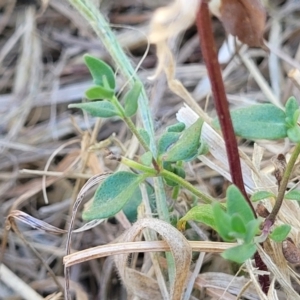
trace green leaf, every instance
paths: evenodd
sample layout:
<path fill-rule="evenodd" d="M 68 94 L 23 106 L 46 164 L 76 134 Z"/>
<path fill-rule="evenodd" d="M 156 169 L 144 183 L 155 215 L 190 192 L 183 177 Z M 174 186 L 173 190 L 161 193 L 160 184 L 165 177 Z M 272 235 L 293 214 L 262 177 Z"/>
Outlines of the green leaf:
<path fill-rule="evenodd" d="M 239 214 L 234 214 L 231 219 L 231 227 L 233 232 L 236 232 L 240 234 L 245 234 L 246 232 L 246 226 L 243 219 L 242 218 Z"/>
<path fill-rule="evenodd" d="M 216 226 L 216 229 L 219 234 L 223 240 L 228 241 L 233 241 L 235 240 L 229 233 L 233 231 L 231 227 L 231 218 L 222 208 L 220 204 L 221 203 L 215 203 L 213 206 L 213 214 Z"/>
<path fill-rule="evenodd" d="M 87 99 L 92 100 L 107 99 L 111 99 L 114 95 L 114 91 L 109 89 L 105 89 L 104 87 L 100 86 L 94 86 L 86 90 L 85 94 Z"/>
<path fill-rule="evenodd" d="M 298 119 L 300 115 L 300 107 L 299 109 L 295 111 L 293 118 L 293 124 L 295 124 L 296 125 L 298 121 Z"/>
<path fill-rule="evenodd" d="M 186 127 L 184 123 L 182 122 L 178 122 L 180 123 L 177 123 L 173 125 L 167 127 L 166 130 L 169 132 L 178 132 L 178 133 L 182 132 L 185 128 Z"/>
<path fill-rule="evenodd" d="M 231 116 L 234 128 L 235 134 L 238 136 L 249 139 L 262 139 L 275 140 L 287 137 L 287 131 L 285 118 L 286 118 L 284 111 L 275 106 L 271 104 L 262 104 L 234 110 L 231 112 Z M 218 123 L 215 124 L 219 127 Z"/>
<path fill-rule="evenodd" d="M 299 143 L 300 141 L 300 128 L 297 124 L 292 127 L 287 129 L 287 135 L 292 142 Z"/>
<path fill-rule="evenodd" d="M 300 191 L 298 190 L 291 190 L 289 191 L 285 194 L 284 199 L 289 200 L 293 200 L 300 201 Z"/>
<path fill-rule="evenodd" d="M 262 219 L 260 218 L 252 220 L 246 224 L 246 233 L 244 239 L 245 243 L 249 243 L 253 241 L 254 237 L 259 233 L 259 229 L 261 222 L 262 224 Z"/>
<path fill-rule="evenodd" d="M 133 86 L 126 94 L 124 98 L 125 106 L 125 115 L 128 117 L 130 117 L 134 115 L 137 111 L 138 107 L 138 99 L 141 92 L 142 87 L 142 83 L 140 81 L 136 81 Z"/>
<path fill-rule="evenodd" d="M 175 162 L 183 160 L 183 161 L 187 161 L 191 160 L 198 155 L 198 151 L 200 146 L 200 140 L 201 130 L 203 123 L 202 119 L 198 119 L 195 123 L 185 130 L 183 132 L 181 137 L 166 153 L 163 157 L 163 160 L 168 161 Z"/>
<path fill-rule="evenodd" d="M 139 175 L 123 171 L 115 173 L 106 178 L 98 188 L 95 193 L 93 201 L 90 207 L 83 212 L 82 218 L 87 221 L 98 219 L 108 218 L 113 216 L 121 210 L 126 203 L 132 196 L 135 191 L 139 185 L 144 179 L 143 175 Z"/>
<path fill-rule="evenodd" d="M 140 135 L 144 141 L 149 147 L 150 144 L 150 137 L 147 131 L 143 128 L 139 128 L 137 129 Z"/>
<path fill-rule="evenodd" d="M 235 185 L 231 185 L 227 190 L 226 194 L 227 202 L 227 212 L 231 217 L 235 214 L 239 214 L 244 221 L 245 225 L 246 224 L 252 220 L 255 219 L 254 214 L 252 210 L 242 194 L 239 190 Z"/>
<path fill-rule="evenodd" d="M 203 204 L 194 207 L 187 212 L 185 216 L 184 216 L 178 221 L 177 228 L 182 229 L 180 230 L 184 229 L 185 225 L 186 222 L 192 220 L 198 222 L 203 223 L 208 226 L 217 231 L 217 229 L 213 213 L 212 205 L 210 204 Z"/>
<path fill-rule="evenodd" d="M 138 213 L 138 208 L 140 205 L 142 201 L 142 196 L 141 191 L 138 187 L 134 192 L 133 194 L 123 207 L 122 209 L 128 220 L 132 223 L 136 222 L 137 221 Z M 154 192 L 153 188 L 149 185 L 147 183 L 146 188 L 150 205 L 152 211 L 155 211 L 155 197 L 153 197 Z"/>
<path fill-rule="evenodd" d="M 244 263 L 247 259 L 251 258 L 255 253 L 257 249 L 255 244 L 243 244 L 228 249 L 226 250 L 222 253 L 222 257 L 228 260 L 230 260 L 240 264 Z"/>
<path fill-rule="evenodd" d="M 72 108 L 79 108 L 87 112 L 91 115 L 95 117 L 98 117 L 107 118 L 115 116 L 119 116 L 119 114 L 114 105 L 108 101 L 106 100 L 102 100 L 104 101 L 91 102 L 76 104 L 71 104 L 67 107 Z"/>
<path fill-rule="evenodd" d="M 266 191 L 259 191 L 257 192 L 256 192 L 252 195 L 250 199 L 252 200 L 250 201 L 256 202 L 264 199 L 271 198 L 275 198 L 275 195 L 273 193 Z"/>
<path fill-rule="evenodd" d="M 143 165 L 149 166 L 153 163 L 152 162 L 153 157 L 151 152 L 149 151 L 147 152 L 145 152 L 140 158 L 140 160 Z"/>
<path fill-rule="evenodd" d="M 174 169 L 174 171 L 173 172 L 180 177 L 184 179 L 186 175 L 184 168 L 180 166 L 176 166 L 175 164 Z"/>
<path fill-rule="evenodd" d="M 158 142 L 158 155 L 160 155 L 166 152 L 171 145 L 172 145 L 179 140 L 181 133 L 175 132 L 165 132 L 160 138 Z"/>
<path fill-rule="evenodd" d="M 93 80 L 95 84 L 100 86 L 107 87 L 106 85 L 107 82 L 110 88 L 110 89 L 114 90 L 115 88 L 115 76 L 113 71 L 111 67 L 107 64 L 101 60 L 97 58 L 87 54 L 85 55 L 84 56 L 85 64 L 86 64 L 93 78 Z"/>
<path fill-rule="evenodd" d="M 286 103 L 285 108 L 286 118 L 286 122 L 287 122 L 289 126 L 294 127 L 292 126 L 296 125 L 299 114 L 299 105 L 295 97 L 290 97 Z M 295 117 L 296 115 L 296 119 Z"/>
<path fill-rule="evenodd" d="M 286 239 L 291 229 L 291 226 L 286 224 L 284 224 L 275 228 L 269 236 L 270 238 L 276 242 L 281 242 Z"/>
<path fill-rule="evenodd" d="M 170 162 L 165 162 L 164 160 L 163 164 L 162 164 L 164 169 L 170 172 L 175 173 L 175 168 L 174 164 Z M 165 182 L 168 186 L 174 187 L 178 186 L 178 183 L 174 182 L 174 181 L 168 178 L 163 177 L 165 178 L 163 178 Z"/>

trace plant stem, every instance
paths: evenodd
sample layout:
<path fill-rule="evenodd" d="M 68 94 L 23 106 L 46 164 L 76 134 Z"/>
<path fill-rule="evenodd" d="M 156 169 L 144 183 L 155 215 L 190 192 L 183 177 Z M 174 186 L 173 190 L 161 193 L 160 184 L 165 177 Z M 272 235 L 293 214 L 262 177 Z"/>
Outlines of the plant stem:
<path fill-rule="evenodd" d="M 89 23 L 105 47 L 112 57 L 120 73 L 129 81 L 129 85 L 132 86 L 136 80 L 139 80 L 136 70 L 132 66 L 130 61 L 124 52 L 117 40 L 109 25 L 99 10 L 95 6 L 91 0 L 68 0 L 70 4 L 74 6 L 77 10 Z M 139 113 L 144 126 L 150 137 L 150 145 L 149 147 L 154 157 L 157 157 L 157 151 L 154 134 L 154 127 L 151 115 L 149 103 L 147 95 L 143 85 L 139 101 Z M 165 192 L 163 188 L 163 183 L 159 177 L 154 182 L 157 207 L 159 217 L 167 222 L 170 222 L 169 214 Z"/>
<path fill-rule="evenodd" d="M 139 163 L 129 159 L 125 157 L 122 157 L 120 161 L 123 164 L 131 168 L 144 172 L 148 174 L 148 177 L 155 176 L 158 174 L 156 170 L 152 168 Z"/>
<path fill-rule="evenodd" d="M 229 109 L 219 63 L 213 34 L 207 1 L 202 1 L 199 8 L 196 20 L 203 58 L 207 68 L 210 81 L 215 102 L 215 105 L 223 134 L 227 153 L 232 181 L 240 190 L 242 192 L 253 211 L 253 212 L 256 217 L 256 213 L 250 200 L 249 199 L 244 187 L 240 161 L 237 144 L 229 111 Z"/>
<path fill-rule="evenodd" d="M 125 116 L 125 112 L 122 106 L 119 102 L 117 98 L 114 96 L 111 100 L 122 116 L 123 121 L 124 121 L 130 130 L 137 138 L 140 143 L 146 152 L 150 151 L 149 147 L 139 133 L 135 125 L 130 118 Z"/>
<path fill-rule="evenodd" d="M 187 181 L 181 177 L 171 172 L 164 169 L 162 170 L 161 170 L 159 174 L 164 177 L 173 181 L 177 183 L 188 190 L 193 194 L 199 198 L 204 202 L 210 204 L 215 202 L 215 199 L 204 193 L 195 188 L 194 186 Z"/>
<path fill-rule="evenodd" d="M 300 153 L 300 143 L 298 144 L 297 144 L 288 162 L 284 173 L 281 181 L 278 193 L 275 204 L 271 212 L 267 218 L 265 222 L 265 225 L 271 227 L 274 223 L 277 215 L 281 207 L 289 180 L 295 164 L 298 157 Z"/>
<path fill-rule="evenodd" d="M 237 144 L 232 124 L 222 76 L 217 54 L 211 23 L 211 21 L 207 1 L 201 1 L 197 15 L 196 23 L 199 36 L 203 58 L 205 62 L 210 80 L 216 108 L 222 131 L 226 147 L 226 151 L 228 156 L 229 165 L 232 181 L 240 190 L 244 195 L 254 214 L 256 217 L 256 213 L 252 204 L 245 190 L 242 174 L 240 161 Z M 270 284 L 270 280 L 268 275 L 259 275 L 258 278 L 261 288 L 267 294 Z M 261 259 L 257 251 L 254 256 L 256 267 L 260 270 L 266 271 L 267 267 Z"/>
<path fill-rule="evenodd" d="M 119 111 L 122 116 L 123 121 L 124 121 L 130 130 L 136 137 L 146 152 L 150 151 L 150 149 L 149 147 L 138 131 L 135 125 L 130 118 L 125 115 L 125 112 L 122 106 L 116 97 L 114 96 L 111 100 L 112 102 L 116 107 Z M 158 164 L 154 157 L 153 159 L 152 157 L 152 163 L 154 167 L 158 172 L 160 168 Z"/>
<path fill-rule="evenodd" d="M 129 82 L 130 87 L 132 87 L 135 81 L 139 79 L 136 70 L 132 67 L 131 62 L 126 55 L 117 40 L 109 25 L 99 10 L 91 0 L 68 0 L 89 23 L 108 51 L 112 57 L 119 71 Z M 149 147 L 154 158 L 156 158 L 157 154 L 154 132 L 154 127 L 147 95 L 143 85 L 138 102 L 139 104 L 139 113 L 145 129 L 148 133 L 150 138 L 150 145 Z M 162 178 L 154 178 L 153 182 L 154 184 L 156 202 L 159 218 L 169 223 L 170 223 L 170 219 L 164 186 Z M 168 263 L 168 267 L 170 278 L 174 277 L 175 271 L 174 258 L 173 260 L 172 255 L 167 252 L 166 255 Z"/>

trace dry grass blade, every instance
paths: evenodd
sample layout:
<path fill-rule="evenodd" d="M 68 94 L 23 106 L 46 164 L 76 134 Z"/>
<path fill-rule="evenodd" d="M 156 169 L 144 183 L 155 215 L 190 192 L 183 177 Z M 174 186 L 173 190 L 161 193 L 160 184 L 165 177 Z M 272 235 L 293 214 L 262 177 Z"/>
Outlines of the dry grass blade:
<path fill-rule="evenodd" d="M 67 267 L 90 260 L 111 255 L 115 255 L 125 253 L 143 252 L 164 251 L 170 251 L 170 246 L 164 241 L 153 241 L 149 242 L 128 242 L 112 244 L 108 244 L 103 246 L 99 246 L 79 251 L 68 255 L 64 257 L 64 263 Z M 216 253 L 220 253 L 229 248 L 236 245 L 235 243 L 214 242 L 198 241 L 200 242 L 188 241 L 189 244 L 193 251 L 206 252 Z"/>
<path fill-rule="evenodd" d="M 17 292 L 23 299 L 28 300 L 41 300 L 44 298 L 40 295 L 28 285 L 19 277 L 3 264 L 1 264 L 0 267 L 0 275 L 1 281 L 2 281 L 8 286 Z"/>
<path fill-rule="evenodd" d="M 176 269 L 175 277 L 170 284 L 170 299 L 176 300 L 181 298 L 184 290 L 191 261 L 191 248 L 188 242 L 182 234 L 169 224 L 163 221 L 155 219 L 146 219 L 146 218 L 138 221 L 129 229 L 123 234 L 120 240 L 125 242 L 134 241 L 137 236 L 141 233 L 144 228 L 155 230 L 168 244 L 170 247 L 171 252 L 174 258 Z M 127 266 L 128 254 L 117 255 L 115 259 L 117 267 L 123 282 L 128 290 L 131 290 L 132 285 L 133 282 L 127 278 Z M 134 294 L 137 291 L 132 290 Z M 149 300 L 151 297 L 149 294 Z"/>
<path fill-rule="evenodd" d="M 145 126 L 152 136 L 152 126 L 156 132 L 152 142 L 157 141 L 166 127 L 177 122 L 175 116 L 183 101 L 194 110 L 185 118 L 192 122 L 200 115 L 206 122 L 202 129 L 202 137 L 210 147 L 210 153 L 184 165 L 187 180 L 196 188 L 222 201 L 231 179 L 223 139 L 210 125 L 215 114 L 210 85 L 199 47 L 199 37 L 193 24 L 199 0 L 111 0 L 40 0 L 0 0 L 0 136 L 0 240 L 2 247 L 0 253 L 1 267 L 0 299 L 41 299 L 41 295 L 47 299 L 57 300 L 65 297 L 63 287 L 71 277 L 69 291 L 75 300 L 94 299 L 170 299 L 178 286 L 187 290 L 186 299 L 227 299 L 270 300 L 297 299 L 300 284 L 298 265 L 300 254 L 298 247 L 300 233 L 299 202 L 284 201 L 275 226 L 285 223 L 293 228 L 284 244 L 268 243 L 264 249 L 272 283 L 267 295 L 262 292 L 257 279 L 259 274 L 251 261 L 247 261 L 244 276 L 235 273 L 233 265 L 218 255 L 235 244 L 208 241 L 216 238 L 215 232 L 195 222 L 185 230 L 186 242 L 179 232 L 174 233 L 184 250 L 177 248 L 176 257 L 182 256 L 181 273 L 190 278 L 189 285 L 184 285 L 184 278 L 170 288 L 170 280 L 173 276 L 173 266 L 163 255 L 172 257 L 170 244 L 164 240 L 156 241 L 159 234 L 150 229 L 156 218 L 153 202 L 161 199 L 156 192 L 158 186 L 170 198 L 170 189 L 157 181 L 158 177 L 148 179 L 142 194 L 145 213 L 138 209 L 138 217 L 154 217 L 145 224 L 132 225 L 137 219 L 130 220 L 125 209 L 109 220 L 97 220 L 86 223 L 79 217 L 82 210 L 81 202 L 92 195 L 92 191 L 107 175 L 125 167 L 106 158 L 105 148 L 139 162 L 143 153 L 136 139 L 117 118 L 96 120 L 75 109 L 67 109 L 68 104 L 81 102 L 85 92 L 93 83 L 82 56 L 87 53 L 99 58 L 112 66 L 116 75 L 116 94 L 121 96 L 129 86 L 126 82 L 134 77 L 142 82 L 150 99 L 139 104 L 139 116 L 132 118 L 138 128 Z M 268 17 L 264 32 L 269 53 L 237 43 L 236 38 L 225 34 L 223 24 L 216 18 L 211 18 L 228 101 L 232 109 L 268 102 L 282 107 L 290 95 L 300 100 L 300 37 L 299 22 L 300 0 L 266 0 Z M 238 138 L 243 171 L 247 192 L 266 191 L 277 193 L 271 158 L 281 152 L 289 159 L 291 143 L 286 140 L 252 142 Z M 185 189 L 181 189 L 176 201 L 168 200 L 166 216 L 179 218 L 197 203 Z M 184 265 L 184 251 L 206 252 L 203 262 Z M 122 268 L 121 273 L 126 285 L 131 285 L 126 296 L 114 267 L 113 259 L 117 254 Z M 89 21 L 70 5 L 71 2 L 82 3 L 93 16 Z M 298 190 L 299 162 L 289 187 Z M 125 233 L 126 241 L 121 233 L 128 229 L 143 239 L 135 241 Z M 17 278 L 2 272 L 7 269 L 22 281 L 26 289 L 20 292 Z M 274 204 L 272 199 L 263 199 L 262 206 L 269 211 Z M 157 46 L 158 62 L 153 50 L 147 48 L 151 41 Z M 156 82 L 149 82 L 148 77 L 162 71 Z M 100 33 L 102 18 L 106 20 L 102 37 Z M 126 53 L 115 51 L 113 45 L 119 45 Z M 67 269 L 65 278 L 62 259 Z M 110 37 L 115 34 L 116 38 L 113 43 Z M 66 256 L 66 232 L 68 236 Z M 154 127 L 149 119 L 156 121 Z M 251 4 L 257 1 L 246 0 Z"/>
<path fill-rule="evenodd" d="M 41 220 L 35 218 L 21 211 L 17 210 L 12 210 L 14 211 L 11 211 L 7 218 L 7 224 L 6 229 L 9 230 L 12 225 L 11 220 L 12 219 L 18 220 L 19 221 L 32 227 L 33 228 L 38 229 L 44 231 L 48 233 L 57 234 L 61 234 L 66 233 L 66 231 L 58 228 L 47 223 Z"/>

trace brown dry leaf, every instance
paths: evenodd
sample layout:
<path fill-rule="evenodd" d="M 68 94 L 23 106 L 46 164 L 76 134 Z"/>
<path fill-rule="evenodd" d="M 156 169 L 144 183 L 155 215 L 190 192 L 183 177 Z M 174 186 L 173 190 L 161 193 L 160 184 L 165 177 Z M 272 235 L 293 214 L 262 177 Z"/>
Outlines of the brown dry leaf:
<path fill-rule="evenodd" d="M 290 238 L 287 238 L 282 244 L 282 251 L 285 258 L 289 263 L 298 264 L 300 263 L 300 251 L 294 243 Z"/>
<path fill-rule="evenodd" d="M 147 299 L 151 300 L 155 299 L 158 300 L 162 299 L 162 296 L 160 292 L 159 286 L 156 280 L 140 272 L 128 267 L 126 267 L 126 278 L 129 283 L 130 281 L 130 286 L 132 291 L 134 291 L 134 295 L 141 299 L 147 300 Z"/>
<path fill-rule="evenodd" d="M 11 223 L 10 218 L 15 219 L 32 227 L 33 228 L 37 229 L 42 230 L 48 233 L 59 234 L 66 233 L 66 230 L 63 230 L 49 224 L 41 220 L 35 218 L 29 215 L 24 212 L 18 210 L 15 210 L 11 211 L 7 218 L 7 230 L 9 230 L 11 226 Z"/>
<path fill-rule="evenodd" d="M 259 47 L 263 46 L 263 34 L 265 26 L 266 18 L 266 13 L 264 8 L 262 5 L 260 0 L 212 0 L 209 5 L 211 12 L 219 18 L 222 22 L 227 32 L 235 36 L 242 42 L 252 47 Z"/>
<path fill-rule="evenodd" d="M 155 219 L 149 219 L 145 218 L 138 221 L 129 229 L 124 234 L 120 239 L 120 242 L 127 242 L 134 241 L 137 236 L 141 233 L 144 228 L 148 228 L 156 231 L 169 244 L 172 255 L 173 255 L 176 267 L 175 277 L 170 284 L 170 299 L 174 300 L 181 299 L 189 272 L 192 252 L 191 248 L 188 242 L 185 238 L 179 231 L 169 224 L 161 220 Z M 122 255 L 117 255 L 115 259 L 117 267 L 123 282 L 128 290 L 133 293 L 137 293 L 137 291 L 133 289 L 133 284 L 136 279 L 133 277 L 128 277 L 128 270 L 127 266 L 128 254 L 120 254 Z M 156 299 L 152 294 L 148 299 Z"/>

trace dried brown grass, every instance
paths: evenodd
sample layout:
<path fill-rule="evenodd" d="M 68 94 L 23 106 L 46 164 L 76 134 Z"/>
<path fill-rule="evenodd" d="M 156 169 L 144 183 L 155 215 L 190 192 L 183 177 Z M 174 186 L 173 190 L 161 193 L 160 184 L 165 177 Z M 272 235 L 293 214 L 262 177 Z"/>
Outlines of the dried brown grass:
<path fill-rule="evenodd" d="M 67 104 L 81 100 L 84 91 L 91 81 L 82 59 L 84 53 L 89 52 L 111 63 L 109 55 L 84 19 L 64 1 L 50 0 L 31 5 L 13 1 L 1 1 L 0 44 L 0 114 L 1 145 L 0 168 L 0 234 L 3 245 L 2 254 L 0 299 L 61 299 L 64 282 L 63 256 L 65 265 L 72 266 L 70 288 L 78 299 L 138 299 L 133 297 L 160 299 L 162 293 L 166 298 L 182 291 L 186 284 L 185 280 L 168 290 L 165 273 L 167 269 L 165 259 L 149 251 L 165 251 L 175 246 L 162 241 L 152 241 L 153 232 L 145 232 L 143 242 L 139 231 L 144 227 L 153 227 L 161 235 L 159 221 L 143 219 L 133 226 L 121 212 L 114 220 L 99 225 L 72 235 L 71 253 L 65 257 L 66 234 L 76 198 L 87 179 L 95 175 L 115 171 L 116 164 L 105 159 L 104 146 L 119 152 L 126 151 L 129 158 L 139 154 L 139 144 L 130 135 L 122 123 L 115 121 L 98 121 L 67 110 Z M 223 63 L 223 75 L 229 100 L 232 108 L 268 101 L 282 106 L 290 94 L 300 98 L 298 74 L 300 57 L 299 13 L 300 3 L 288 0 L 282 7 L 269 8 L 270 16 L 265 34 L 272 53 L 242 47 L 236 56 L 231 37 L 227 39 L 219 23 L 215 19 L 216 36 L 220 49 L 220 59 Z M 195 288 L 192 299 L 267 299 L 258 289 L 256 279 L 257 273 L 249 261 L 243 270 L 244 276 L 216 254 L 227 248 L 229 244 L 207 241 L 186 243 L 175 239 L 183 249 L 172 248 L 179 260 L 182 253 L 201 252 L 203 256 L 194 255 L 188 284 Z M 174 42 L 171 50 L 176 53 L 176 65 L 171 65 L 166 78 L 173 90 L 196 108 L 195 100 L 202 108 L 201 113 L 206 117 L 214 115 L 214 108 L 209 98 L 210 88 L 199 50 L 195 31 L 192 27 L 181 39 Z M 188 179 L 201 189 L 221 198 L 228 184 L 229 175 L 221 140 L 207 127 L 204 132 L 208 143 L 212 146 L 211 156 L 203 157 L 201 163 L 190 164 L 187 169 Z M 254 147 L 240 140 L 240 149 L 244 159 L 243 167 L 248 191 L 252 192 L 263 188 L 276 189 L 272 173 L 271 157 L 281 152 L 287 153 L 291 146 L 283 142 L 258 142 Z M 168 124 L 173 123 L 177 112 L 183 101 L 167 89 L 165 76 L 159 74 L 155 84 L 146 80 L 155 73 L 155 53 L 152 48 L 143 63 L 139 75 L 148 87 L 153 115 L 157 122 L 158 133 Z M 260 250 L 274 279 L 280 284 L 280 290 L 272 284 L 268 299 L 296 299 L 299 291 L 297 268 L 288 264 L 283 257 L 280 245 L 270 242 L 265 251 Z M 156 7 L 166 3 L 127 0 L 121 3 L 117 1 L 103 1 L 100 9 L 119 25 L 131 25 L 146 33 L 149 19 Z M 138 63 L 148 43 L 146 36 L 121 26 L 116 33 L 122 46 L 127 49 L 133 63 Z M 299 242 L 299 208 L 297 203 L 289 202 L 284 204 L 278 222 L 290 223 L 293 228 L 291 235 L 297 246 Z M 178 216 L 189 208 L 192 200 L 183 192 L 173 212 Z M 127 296 L 119 281 L 109 256 L 118 254 L 117 265 L 122 279 L 132 288 Z M 200 226 L 200 236 L 211 240 L 215 238 L 212 232 Z M 74 214 L 74 229 L 84 225 L 78 214 Z M 199 239 L 195 230 L 188 229 L 185 236 Z M 92 196 L 92 189 L 87 189 L 80 201 Z M 105 144 L 99 144 L 96 151 L 90 151 L 96 142 L 106 140 Z M 179 276 L 189 272 L 183 262 Z M 144 217 L 150 217 L 146 208 L 139 213 Z M 118 88 L 122 87 L 124 79 L 118 76 Z M 127 263 L 128 253 L 132 253 L 130 269 Z M 138 238 L 127 237 L 134 229 Z M 9 226 L 17 226 L 15 231 L 8 231 Z M 10 211 L 10 223 L 4 223 Z M 199 230 L 198 224 L 191 224 L 192 228 Z M 192 92 L 192 98 L 182 87 Z M 52 278 L 46 269 L 51 268 Z M 134 253 L 143 253 L 142 258 Z M 47 233 L 40 233 L 41 227 Z"/>

